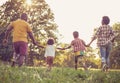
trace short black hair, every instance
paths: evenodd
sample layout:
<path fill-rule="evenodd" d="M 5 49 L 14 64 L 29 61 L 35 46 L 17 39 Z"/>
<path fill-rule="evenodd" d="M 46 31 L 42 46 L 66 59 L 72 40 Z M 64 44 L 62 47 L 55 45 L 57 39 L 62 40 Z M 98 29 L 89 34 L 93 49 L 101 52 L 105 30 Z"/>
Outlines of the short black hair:
<path fill-rule="evenodd" d="M 78 38 L 79 34 L 78 31 L 74 31 L 73 34 L 74 38 Z"/>
<path fill-rule="evenodd" d="M 102 24 L 104 24 L 108 25 L 110 22 L 110 20 L 108 16 L 103 16 L 102 19 Z"/>
<path fill-rule="evenodd" d="M 28 16 L 27 15 L 26 13 L 22 13 L 21 15 L 21 19 L 27 21 Z"/>
<path fill-rule="evenodd" d="M 53 45 L 54 44 L 54 40 L 55 39 L 52 38 L 48 39 L 47 44 L 49 45 Z"/>

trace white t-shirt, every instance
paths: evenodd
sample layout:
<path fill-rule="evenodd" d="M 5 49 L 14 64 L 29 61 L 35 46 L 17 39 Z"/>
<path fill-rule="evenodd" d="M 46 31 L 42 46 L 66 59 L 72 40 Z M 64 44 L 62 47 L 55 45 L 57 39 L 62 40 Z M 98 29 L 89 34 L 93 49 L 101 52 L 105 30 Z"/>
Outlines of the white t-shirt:
<path fill-rule="evenodd" d="M 45 57 L 50 56 L 55 57 L 55 49 L 54 45 L 47 45 L 45 51 Z"/>

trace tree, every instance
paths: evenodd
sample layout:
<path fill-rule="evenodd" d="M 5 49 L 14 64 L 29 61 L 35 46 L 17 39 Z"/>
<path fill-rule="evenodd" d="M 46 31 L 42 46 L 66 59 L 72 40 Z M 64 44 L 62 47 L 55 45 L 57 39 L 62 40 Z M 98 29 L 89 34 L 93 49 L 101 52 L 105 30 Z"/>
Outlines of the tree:
<path fill-rule="evenodd" d="M 113 26 L 113 28 L 115 32 L 115 34 L 118 34 L 116 38 L 115 39 L 113 45 L 114 43 L 111 53 L 110 61 L 111 63 L 111 67 L 114 68 L 120 68 L 120 23 L 115 23 Z"/>
<path fill-rule="evenodd" d="M 3 35 L 6 29 L 6 27 L 10 22 L 15 20 L 18 19 L 23 12 L 27 13 L 29 18 L 28 22 L 31 24 L 32 29 L 34 33 L 35 38 L 41 45 L 45 45 L 46 40 L 50 37 L 53 37 L 56 41 L 57 43 L 58 39 L 57 36 L 59 36 L 59 33 L 57 27 L 58 27 L 56 23 L 54 21 L 54 13 L 53 15 L 52 11 L 49 6 L 45 1 L 46 0 L 32 0 L 32 4 L 30 5 L 26 3 L 26 0 L 10 0 L 8 1 L 0 7 L 0 39 L 2 39 L 4 35 Z M 28 57 L 32 57 L 30 62 L 32 62 L 33 55 L 34 53 L 34 56 L 37 55 L 43 55 L 44 50 L 42 50 L 35 46 L 31 43 L 31 40 L 29 40 L 29 54 L 30 56 Z M 12 46 L 9 46 L 8 44 L 8 48 L 9 50 L 12 49 Z M 12 36 L 9 37 L 11 37 L 9 41 L 10 41 L 10 45 L 11 45 L 11 42 Z M 3 55 L 2 52 L 0 55 Z M 4 50 L 6 49 L 5 47 Z M 1 46 L 2 48 L 2 45 Z M 42 54 L 40 54 L 39 53 L 40 53 Z"/>

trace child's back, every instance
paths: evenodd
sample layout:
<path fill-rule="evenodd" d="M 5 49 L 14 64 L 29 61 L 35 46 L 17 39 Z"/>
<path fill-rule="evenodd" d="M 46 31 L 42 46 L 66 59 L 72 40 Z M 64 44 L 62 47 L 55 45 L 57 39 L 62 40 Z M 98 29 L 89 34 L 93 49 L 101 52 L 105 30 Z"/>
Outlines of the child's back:
<path fill-rule="evenodd" d="M 75 38 L 71 43 L 71 44 L 73 47 L 74 52 L 79 51 L 84 51 L 85 49 L 84 41 L 83 40 L 79 38 Z"/>

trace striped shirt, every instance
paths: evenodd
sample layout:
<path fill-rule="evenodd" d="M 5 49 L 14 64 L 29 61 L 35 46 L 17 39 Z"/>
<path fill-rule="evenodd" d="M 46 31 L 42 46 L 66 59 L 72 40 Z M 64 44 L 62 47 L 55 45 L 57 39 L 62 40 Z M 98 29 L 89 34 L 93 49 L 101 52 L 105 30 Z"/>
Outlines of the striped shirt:
<path fill-rule="evenodd" d="M 99 27 L 94 37 L 97 37 L 98 38 L 97 43 L 98 46 L 102 46 L 108 44 L 108 41 L 112 39 L 114 37 L 114 33 L 113 32 L 112 27 L 111 27 L 108 25 L 103 25 Z"/>
<path fill-rule="evenodd" d="M 79 38 L 75 38 L 71 43 L 71 46 L 73 46 L 73 50 L 74 52 L 79 51 L 84 51 L 85 50 L 84 41 L 83 40 Z"/>

